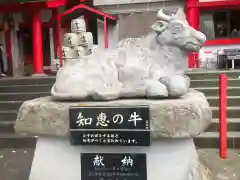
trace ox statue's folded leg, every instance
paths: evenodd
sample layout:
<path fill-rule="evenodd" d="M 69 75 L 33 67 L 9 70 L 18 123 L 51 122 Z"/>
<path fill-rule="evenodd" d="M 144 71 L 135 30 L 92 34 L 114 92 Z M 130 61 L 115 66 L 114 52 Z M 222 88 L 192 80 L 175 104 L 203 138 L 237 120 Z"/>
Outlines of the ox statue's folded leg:
<path fill-rule="evenodd" d="M 161 98 L 168 97 L 168 90 L 166 86 L 167 85 L 165 85 L 157 80 L 153 79 L 149 79 L 145 81 L 146 83 L 146 96 L 151 98 L 156 97 Z"/>
<path fill-rule="evenodd" d="M 190 83 L 189 80 L 188 76 L 182 75 L 172 75 L 174 76 L 164 77 L 160 78 L 159 81 L 167 87 L 168 92 L 168 96 L 171 97 L 180 97 L 184 95 L 188 92 Z"/>

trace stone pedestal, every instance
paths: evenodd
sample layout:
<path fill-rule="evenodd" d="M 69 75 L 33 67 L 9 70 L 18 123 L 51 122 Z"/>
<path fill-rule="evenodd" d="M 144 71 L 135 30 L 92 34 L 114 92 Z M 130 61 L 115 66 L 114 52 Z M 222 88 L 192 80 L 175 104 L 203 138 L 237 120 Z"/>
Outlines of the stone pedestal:
<path fill-rule="evenodd" d="M 204 95 L 198 91 L 192 90 L 183 97 L 178 99 L 157 100 L 137 99 L 129 99 L 104 102 L 59 102 L 55 101 L 50 97 L 45 97 L 25 102 L 20 108 L 15 127 L 16 132 L 40 136 L 38 140 L 31 171 L 30 180 L 42 180 L 46 179 L 57 180 L 81 180 L 81 172 L 80 153 L 142 153 L 146 154 L 147 166 L 147 180 L 209 180 L 206 169 L 199 163 L 195 146 L 192 138 L 195 137 L 206 129 L 210 123 L 212 117 L 212 113 L 208 103 Z M 74 106 L 112 106 L 116 107 L 127 106 L 136 106 L 148 104 L 150 112 L 150 123 L 152 144 L 148 147 L 108 146 L 74 146 L 70 145 L 69 134 L 69 107 Z"/>
<path fill-rule="evenodd" d="M 203 180 L 208 179 L 208 174 L 206 170 L 199 162 L 197 153 L 192 139 L 162 139 L 159 141 L 154 141 L 150 147 L 122 147 L 84 146 L 70 146 L 68 138 L 52 138 L 40 137 L 38 140 L 29 180 L 41 180 L 45 179 L 58 180 L 81 180 L 81 172 L 80 153 L 146 153 L 147 157 L 147 180 Z"/>

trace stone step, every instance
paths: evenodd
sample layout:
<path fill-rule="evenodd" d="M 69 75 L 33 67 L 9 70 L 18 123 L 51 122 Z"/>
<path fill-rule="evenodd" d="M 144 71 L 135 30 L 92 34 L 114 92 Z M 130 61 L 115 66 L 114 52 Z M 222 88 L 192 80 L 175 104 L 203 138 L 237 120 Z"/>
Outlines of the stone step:
<path fill-rule="evenodd" d="M 2 131 L 4 132 L 0 131 L 0 148 L 13 148 L 30 147 L 34 147 L 36 142 L 36 137 L 20 135 L 13 132 L 12 133 L 4 131 Z M 194 139 L 195 143 L 198 148 L 218 148 L 219 144 L 218 142 L 219 136 L 218 132 L 205 132 Z M 240 148 L 240 132 L 228 132 L 228 148 Z M 0 125 L 0 130 L 1 130 L 1 126 Z"/>
<path fill-rule="evenodd" d="M 23 102 L 24 101 L 0 101 L 0 111 L 2 111 L 15 110 L 15 111 L 19 110 L 20 107 Z"/>
<path fill-rule="evenodd" d="M 218 87 L 219 85 L 218 79 L 206 79 L 204 80 L 191 80 L 191 88 L 209 87 Z M 240 83 L 240 79 L 228 79 L 228 83 L 227 81 L 228 86 L 237 87 L 239 87 Z"/>
<path fill-rule="evenodd" d="M 219 95 L 218 92 L 219 94 L 218 90 L 219 92 L 219 87 L 200 87 L 198 88 L 194 88 L 194 89 L 204 93 L 206 97 L 207 96 L 217 96 Z M 240 86 L 238 87 L 234 87 L 228 86 L 227 95 L 230 96 L 240 96 Z"/>
<path fill-rule="evenodd" d="M 9 134 L 10 133 L 2 134 L 0 132 L 0 148 L 16 148 L 31 147 L 35 147 L 36 143 L 37 137 L 22 135 L 17 134 L 13 133 Z M 197 148 L 218 148 L 219 146 L 219 133 L 217 132 L 204 132 L 194 139 L 195 144 Z M 240 132 L 228 132 L 227 138 L 228 144 L 228 148 L 232 148 L 239 149 L 240 147 Z"/>
<path fill-rule="evenodd" d="M 15 119 L 14 121 L 5 121 L 1 120 L 0 123 L 0 133 L 12 133 L 16 132 L 14 130 Z M 240 132 L 240 118 L 229 118 L 228 117 L 227 122 L 228 131 L 236 131 Z M 218 132 L 219 126 L 219 119 L 212 119 L 212 123 L 211 124 L 206 131 L 209 132 Z"/>
<path fill-rule="evenodd" d="M 240 96 L 227 96 L 227 106 L 229 107 L 236 106 L 240 106 Z M 208 96 L 207 99 L 211 107 L 212 106 L 218 106 L 219 104 L 219 97 L 217 96 Z M 240 113 L 239 116 L 240 118 Z"/>
<path fill-rule="evenodd" d="M 14 133 L 0 133 L 0 148 L 8 149 L 9 148 L 24 148 L 31 147 L 35 148 L 36 144 L 37 137 L 22 135 L 21 135 Z"/>
<path fill-rule="evenodd" d="M 239 78 L 240 74 L 240 71 L 238 70 L 227 70 L 223 71 L 215 70 L 206 70 L 208 71 L 200 70 L 194 70 L 196 71 L 192 70 L 194 71 L 187 71 L 186 74 L 190 77 L 191 77 L 192 80 L 196 80 L 211 79 L 217 79 L 219 75 L 219 74 L 223 74 L 227 75 L 228 78 Z"/>
<path fill-rule="evenodd" d="M 0 121 L 15 121 L 17 117 L 18 110 L 5 110 L 1 111 L 0 109 Z"/>
<path fill-rule="evenodd" d="M 35 147 L 37 138 L 38 137 L 26 136 L 15 134 L 0 134 L 0 148 L 6 148 L 4 149 L 13 148 L 18 148 Z M 219 146 L 219 136 L 218 132 L 204 132 L 199 136 L 193 139 L 197 148 L 218 148 Z M 238 132 L 228 132 L 228 148 L 232 148 L 239 149 L 240 147 L 240 133 Z"/>
<path fill-rule="evenodd" d="M 239 118 L 240 116 L 240 107 L 227 107 L 227 118 Z M 219 107 L 211 107 L 212 111 L 212 118 L 217 118 L 219 117 L 218 108 Z"/>
<path fill-rule="evenodd" d="M 4 86 L 19 85 L 33 85 L 50 84 L 54 84 L 55 80 L 56 77 L 54 76 L 48 76 L 44 77 L 27 77 L 11 78 L 4 78 L 0 79 L 0 86 Z"/>
<path fill-rule="evenodd" d="M 217 132 L 204 132 L 194 139 L 195 143 L 196 146 L 200 148 L 218 148 L 219 146 L 219 133 Z M 240 147 L 240 132 L 228 132 L 227 136 L 228 148 L 232 148 L 239 149 Z"/>
<path fill-rule="evenodd" d="M 15 133 L 14 127 L 15 121 L 0 121 L 0 134 L 5 133 Z"/>
<path fill-rule="evenodd" d="M 29 136 L 20 135 L 16 133 L 14 128 L 15 122 L 16 121 L 0 121 L 0 149 L 3 148 L 19 148 L 30 147 L 34 147 L 35 145 L 35 141 L 36 141 L 35 137 Z"/>
<path fill-rule="evenodd" d="M 227 130 L 229 131 L 233 131 L 240 132 L 240 118 L 227 118 Z M 212 121 L 211 125 L 207 128 L 206 132 L 218 132 L 219 130 L 219 119 L 215 118 L 217 119 L 212 119 Z"/>
<path fill-rule="evenodd" d="M 15 132 L 14 127 L 15 121 L 0 121 L 0 133 L 13 133 Z M 227 125 L 228 131 L 235 131 L 240 132 L 240 118 L 228 118 L 227 121 Z M 219 119 L 212 119 L 212 121 L 211 125 L 207 128 L 206 132 L 218 132 L 219 128 Z"/>
<path fill-rule="evenodd" d="M 14 127 L 15 121 L 0 121 L 0 134 L 3 133 L 15 133 Z M 227 121 L 227 125 L 228 131 L 235 131 L 240 132 L 240 118 L 228 118 Z M 218 132 L 219 128 L 219 119 L 213 119 L 211 125 L 207 128 L 206 132 Z"/>
<path fill-rule="evenodd" d="M 42 84 L 40 85 L 18 85 L 4 86 L 0 86 L 0 93 L 15 93 L 26 92 L 24 93 L 31 92 L 36 92 L 34 93 L 41 92 L 50 92 L 51 90 L 52 84 Z"/>
<path fill-rule="evenodd" d="M 3 101 L 25 101 L 41 97 L 45 96 L 49 96 L 50 94 L 50 92 L 23 92 L 19 93 L 0 93 L 0 100 Z"/>
<path fill-rule="evenodd" d="M 31 147 L 35 147 L 37 137 L 22 135 L 21 135 L 14 133 L 0 133 L 0 148 L 14 148 Z M 219 146 L 219 133 L 217 132 L 205 132 L 201 134 L 198 137 L 194 138 L 194 141 L 197 147 L 200 148 L 218 148 Z M 228 140 L 228 148 L 232 148 L 239 149 L 240 147 L 240 132 L 228 132 L 227 138 Z"/>
<path fill-rule="evenodd" d="M 16 119 L 18 110 L 22 102 L 23 101 L 20 101 L 13 103 L 4 102 L 4 103 L 0 101 L 0 121 L 15 121 Z M 240 107 L 227 107 L 227 117 L 230 118 L 239 118 L 240 114 Z M 211 107 L 213 115 L 212 117 L 215 119 L 216 118 L 218 118 L 218 107 L 214 106 L 216 107 Z M 7 108 L 6 106 L 7 104 Z"/>

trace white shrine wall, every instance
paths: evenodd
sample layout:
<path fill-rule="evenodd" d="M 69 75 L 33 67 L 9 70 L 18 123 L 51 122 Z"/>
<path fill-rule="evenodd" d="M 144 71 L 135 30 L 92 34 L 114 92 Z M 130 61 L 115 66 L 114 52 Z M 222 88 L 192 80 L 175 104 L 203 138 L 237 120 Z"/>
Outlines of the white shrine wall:
<path fill-rule="evenodd" d="M 116 47 L 118 41 L 128 37 L 132 37 L 132 38 L 141 36 L 147 34 L 149 31 L 151 26 L 155 20 L 157 11 L 162 8 L 167 9 L 173 9 L 184 8 L 185 4 L 185 0 L 153 0 L 149 1 L 143 0 L 136 0 L 132 1 L 128 0 L 120 0 L 116 1 L 106 0 L 94 0 L 94 5 L 101 11 L 108 13 L 113 16 L 117 16 L 117 22 L 114 24 L 109 24 L 108 27 L 109 44 L 109 48 L 113 48 Z M 104 22 L 98 21 L 98 46 L 104 46 L 103 23 Z"/>
<path fill-rule="evenodd" d="M 162 2 L 175 1 L 177 0 L 114 0 L 116 1 L 108 0 L 94 0 L 94 5 L 97 6 L 112 5 L 130 4 L 148 3 L 151 2 L 149 3 L 154 2 Z"/>
<path fill-rule="evenodd" d="M 106 0 L 94 0 L 94 5 L 99 8 L 98 9 L 102 11 L 110 14 L 113 15 L 128 13 L 134 13 L 138 12 L 138 13 L 142 12 L 151 11 L 157 11 L 162 8 L 177 8 L 181 7 L 184 8 L 186 0 L 120 0 L 116 1 Z"/>
<path fill-rule="evenodd" d="M 108 48 L 115 48 L 117 47 L 117 43 L 119 38 L 118 37 L 118 23 L 117 21 L 116 25 L 108 24 Z M 98 21 L 97 25 L 98 27 L 98 46 L 102 48 L 104 48 L 104 25 L 103 21 L 99 20 Z"/>

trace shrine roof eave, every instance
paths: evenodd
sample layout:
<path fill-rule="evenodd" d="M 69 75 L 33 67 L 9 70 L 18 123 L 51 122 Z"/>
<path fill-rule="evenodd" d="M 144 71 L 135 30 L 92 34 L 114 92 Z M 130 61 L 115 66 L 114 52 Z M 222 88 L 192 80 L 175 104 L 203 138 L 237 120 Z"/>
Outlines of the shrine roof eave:
<path fill-rule="evenodd" d="M 5 3 L 0 5 L 0 12 L 12 12 L 29 11 L 39 9 L 43 9 L 56 8 L 60 6 L 62 6 L 66 4 L 68 0 L 47 0 L 45 1 L 41 1 L 25 3 L 17 2 L 13 2 Z"/>
<path fill-rule="evenodd" d="M 112 16 L 104 12 L 99 11 L 99 10 L 88 6 L 84 4 L 80 4 L 78 5 L 77 5 L 56 16 L 52 17 L 51 21 L 52 20 L 58 20 L 58 18 L 61 18 L 77 10 L 82 9 L 89 11 L 98 15 L 98 16 L 102 16 L 102 17 L 110 20 L 114 20 L 115 22 L 116 18 L 115 16 Z"/>
<path fill-rule="evenodd" d="M 65 5 L 65 3 L 66 5 L 69 0 L 53 0 L 51 1 L 46 2 L 46 6 L 49 8 L 53 8 Z"/>

